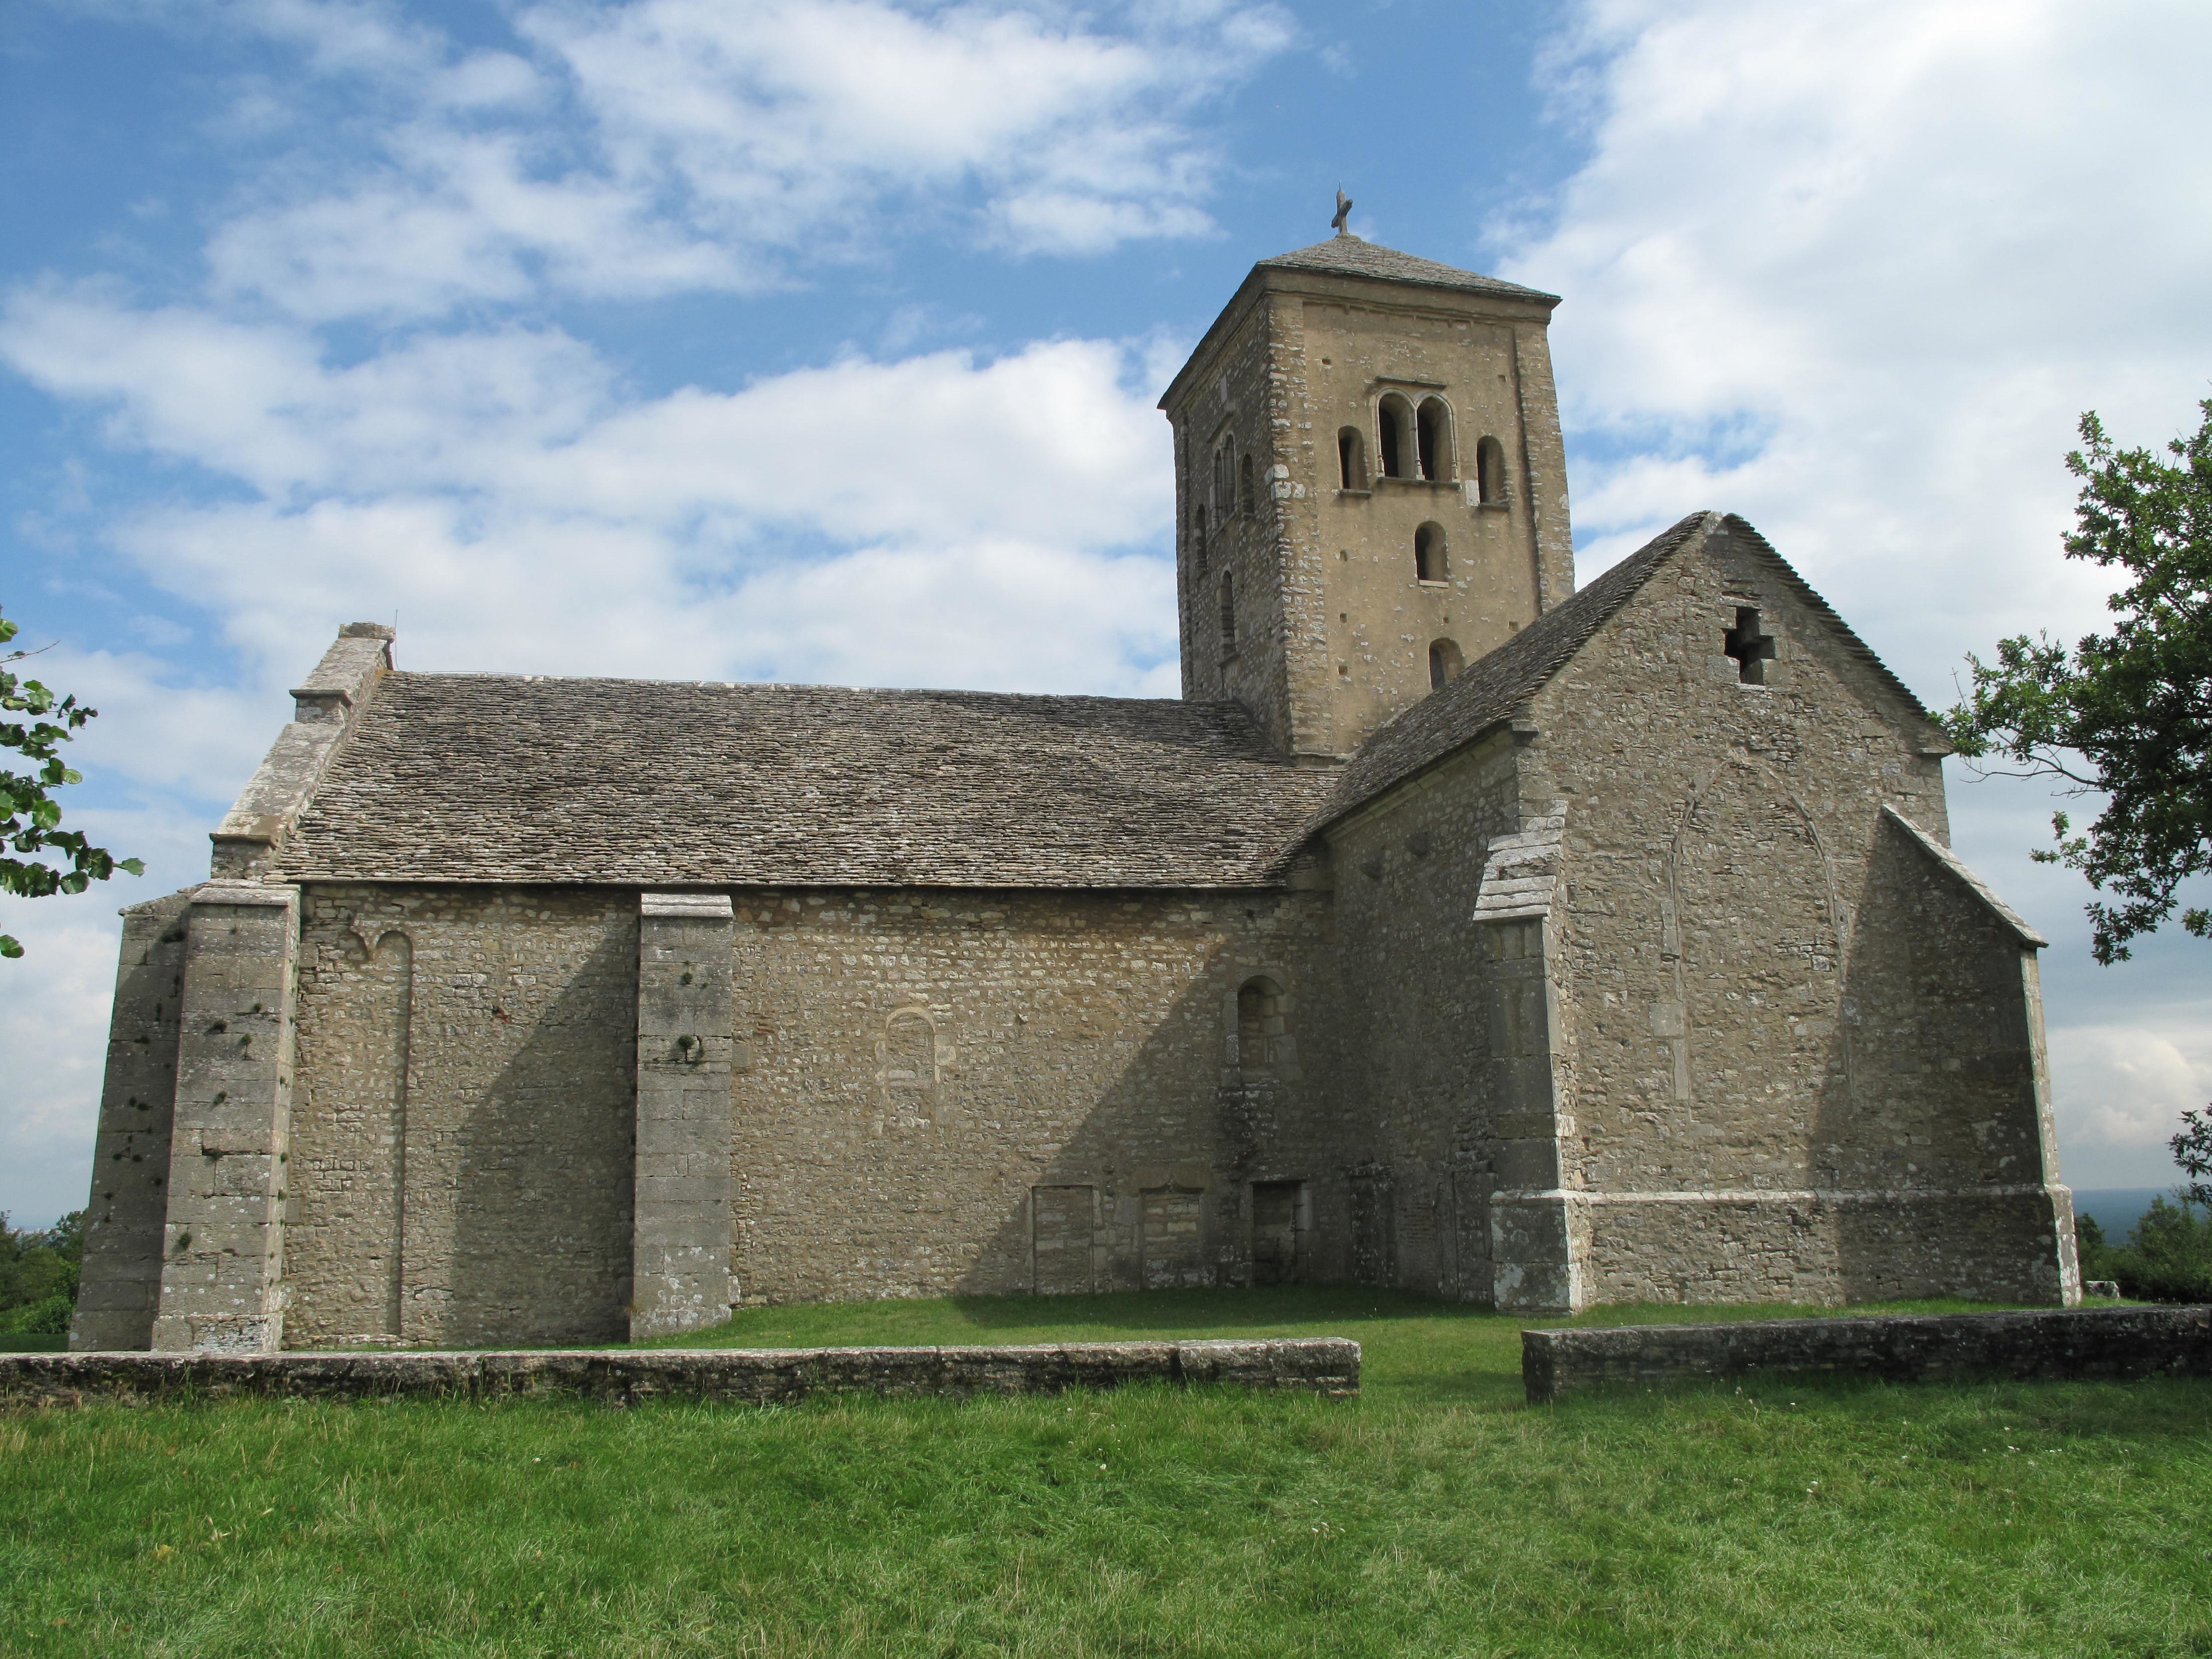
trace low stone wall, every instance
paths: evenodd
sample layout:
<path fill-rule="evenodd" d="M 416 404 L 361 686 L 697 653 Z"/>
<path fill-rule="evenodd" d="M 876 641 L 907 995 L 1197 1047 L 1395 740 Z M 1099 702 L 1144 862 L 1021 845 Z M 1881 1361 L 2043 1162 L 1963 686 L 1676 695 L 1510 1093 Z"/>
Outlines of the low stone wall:
<path fill-rule="evenodd" d="M 2196 1306 L 1925 1316 L 1891 1316 L 1523 1332 L 1523 1376 L 1528 1401 L 1536 1404 L 1601 1386 L 1765 1376 L 1852 1376 L 1899 1382 L 1928 1382 L 1995 1376 L 2024 1381 L 2212 1375 L 2212 1307 Z"/>
<path fill-rule="evenodd" d="M 1348 1397 L 1359 1392 L 1360 1348 L 1348 1339 L 1111 1342 L 1042 1346 L 778 1349 L 546 1350 L 497 1352 L 298 1352 L 254 1355 L 132 1352 L 0 1354 L 0 1402 L 20 1406 L 215 1399 L 250 1396 L 351 1399 L 404 1395 L 568 1395 L 623 1404 L 655 1396 L 758 1404 L 793 1402 L 817 1395 L 872 1395 L 909 1397 L 1043 1394 L 1152 1381 L 1227 1385 Z"/>

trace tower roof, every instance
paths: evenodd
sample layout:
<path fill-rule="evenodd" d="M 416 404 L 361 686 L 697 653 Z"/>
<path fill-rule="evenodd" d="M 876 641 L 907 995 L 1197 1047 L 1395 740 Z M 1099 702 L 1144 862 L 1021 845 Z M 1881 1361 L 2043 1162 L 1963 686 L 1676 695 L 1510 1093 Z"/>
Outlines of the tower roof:
<path fill-rule="evenodd" d="M 1557 304 L 1559 296 L 1412 255 L 1346 234 L 1260 262 L 1260 267 L 1308 270 L 1483 293 Z"/>

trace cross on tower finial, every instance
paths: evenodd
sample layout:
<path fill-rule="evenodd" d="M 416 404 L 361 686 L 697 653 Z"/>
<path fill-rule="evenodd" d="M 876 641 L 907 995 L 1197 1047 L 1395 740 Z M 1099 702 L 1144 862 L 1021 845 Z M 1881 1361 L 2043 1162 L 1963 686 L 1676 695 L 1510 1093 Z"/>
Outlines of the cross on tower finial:
<path fill-rule="evenodd" d="M 1353 204 L 1339 185 L 1336 191 L 1336 210 L 1332 224 L 1336 234 L 1340 237 L 1348 237 L 1351 234 L 1348 228 L 1348 216 Z"/>
<path fill-rule="evenodd" d="M 1723 631 L 1723 647 L 1727 655 L 1737 662 L 1741 684 L 1765 684 L 1764 663 L 1777 657 L 1776 639 L 1764 633 L 1759 610 L 1749 607 L 1736 608 L 1735 626 Z"/>

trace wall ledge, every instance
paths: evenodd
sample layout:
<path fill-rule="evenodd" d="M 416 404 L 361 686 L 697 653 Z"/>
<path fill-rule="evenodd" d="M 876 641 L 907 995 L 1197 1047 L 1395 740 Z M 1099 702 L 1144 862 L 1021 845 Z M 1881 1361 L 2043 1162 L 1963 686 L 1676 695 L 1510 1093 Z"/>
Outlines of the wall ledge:
<path fill-rule="evenodd" d="M 93 1352 L 0 1354 L 0 1405 L 33 1406 L 252 1397 L 352 1399 L 412 1395 L 583 1397 L 619 1405 L 655 1397 L 760 1404 L 788 1403 L 821 1394 L 957 1398 L 1109 1389 L 1136 1382 L 1211 1383 L 1350 1398 L 1359 1392 L 1360 1345 L 1343 1338 L 1141 1342 L 1000 1346 L 295 1352 L 254 1354 Z"/>
<path fill-rule="evenodd" d="M 1526 1399 L 1534 1405 L 1601 1388 L 1764 1376 L 1870 1378 L 1902 1383 L 1989 1378 L 2019 1380 L 2136 1379 L 2157 1376 L 2212 1376 L 2212 1306 L 2188 1306 L 1759 1321 L 1707 1324 L 1522 1331 Z"/>

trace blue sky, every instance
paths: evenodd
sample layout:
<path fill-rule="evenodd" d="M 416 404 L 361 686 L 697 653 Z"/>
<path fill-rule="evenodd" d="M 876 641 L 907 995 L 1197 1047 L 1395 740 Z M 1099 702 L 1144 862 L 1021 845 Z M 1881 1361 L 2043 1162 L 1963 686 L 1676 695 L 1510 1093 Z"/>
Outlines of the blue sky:
<path fill-rule="evenodd" d="M 145 880 L 0 911 L 32 955 L 0 969 L 0 1206 L 35 1222 L 83 1202 L 118 905 L 203 877 L 208 830 L 285 717 L 285 696 L 342 621 L 397 618 L 404 665 L 1171 695 L 1175 686 L 1167 429 L 1152 406 L 1165 378 L 1254 260 L 1322 238 L 1340 182 L 1362 235 L 1565 295 L 1554 328 L 1583 578 L 1692 507 L 1746 513 L 1931 705 L 1947 704 L 1962 655 L 2014 630 L 2095 626 L 2100 584 L 2059 559 L 2075 418 L 2094 406 L 2124 441 L 2162 441 L 2212 387 L 2212 119 L 2194 76 L 2212 47 L 2212 13 L 2190 3 L 1476 3 L 890 4 L 888 0 L 653 0 L 416 5 L 302 0 L 22 0 L 0 50 L 7 242 L 0 249 L 0 599 L 52 680 L 100 704 L 70 819 L 149 864 Z M 1971 781 L 1951 766 L 1957 846 L 2055 941 L 2044 970 L 2066 1176 L 2081 1187 L 2163 1183 L 2175 1115 L 2212 1097 L 2212 954 L 2177 937 L 2109 971 L 2088 962 L 2079 882 L 2028 862 L 2052 803 L 2036 787 Z"/>

